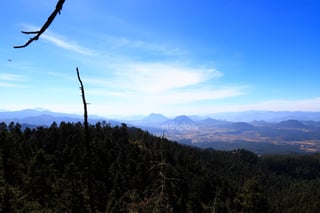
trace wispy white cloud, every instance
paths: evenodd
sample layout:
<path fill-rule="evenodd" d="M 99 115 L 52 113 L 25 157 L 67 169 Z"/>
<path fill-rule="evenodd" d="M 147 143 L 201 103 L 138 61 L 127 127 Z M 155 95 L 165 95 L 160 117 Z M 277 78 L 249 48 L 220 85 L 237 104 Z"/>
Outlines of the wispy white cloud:
<path fill-rule="evenodd" d="M 134 91 L 148 93 L 161 92 L 172 89 L 177 88 L 193 85 L 203 81 L 204 74 L 181 68 L 162 64 L 149 64 L 131 64 L 126 66 L 126 71 L 118 72 L 118 80 L 125 79 L 131 83 L 123 85 Z"/>
<path fill-rule="evenodd" d="M 173 110 L 178 105 L 184 105 L 205 101 L 219 100 L 242 95 L 246 92 L 244 86 L 220 86 L 216 83 L 223 77 L 223 73 L 211 67 L 182 61 L 180 57 L 188 52 L 177 48 L 168 46 L 161 44 L 139 40 L 133 40 L 128 38 L 114 37 L 108 40 L 114 45 L 111 49 L 103 49 L 97 46 L 93 49 L 86 48 L 79 44 L 61 36 L 48 31 L 41 37 L 45 40 L 55 45 L 60 48 L 76 53 L 76 57 L 79 61 L 84 58 L 79 55 L 86 56 L 95 56 L 93 57 L 86 57 L 85 64 L 90 66 L 91 73 L 84 73 L 83 78 L 88 96 L 88 101 L 92 103 L 89 107 L 95 112 L 102 114 L 110 108 L 114 114 L 118 111 L 125 113 L 126 109 L 130 105 L 130 113 L 138 113 L 142 112 L 147 113 L 149 110 L 161 112 L 169 111 L 169 107 Z M 146 57 L 153 54 L 170 56 L 170 59 L 164 60 L 163 57 L 137 61 L 120 48 L 124 49 L 129 48 L 145 51 Z M 56 72 L 48 71 L 47 74 L 70 79 L 69 77 Z M 119 51 L 112 52 L 112 48 L 119 48 Z"/>
<path fill-rule="evenodd" d="M 88 94 L 95 95 L 106 98 L 113 101 L 112 105 L 121 103 L 125 105 L 130 104 L 131 109 L 135 104 L 138 108 L 145 109 L 149 108 L 152 109 L 160 107 L 164 109 L 174 105 L 191 103 L 203 101 L 222 99 L 236 96 L 243 95 L 245 91 L 244 87 L 220 87 L 208 84 L 210 81 L 215 82 L 216 79 L 221 78 L 224 74 L 214 69 L 202 68 L 191 68 L 187 66 L 163 62 L 165 63 L 132 63 L 124 65 L 114 72 L 114 76 L 110 79 L 102 77 L 98 79 L 94 78 L 89 78 L 85 80 L 89 86 Z M 204 86 L 205 83 L 209 85 Z"/>
<path fill-rule="evenodd" d="M 22 75 L 7 73 L 0 73 L 0 87 L 7 88 L 23 88 L 27 87 L 22 83 L 26 80 L 26 77 Z"/>
<path fill-rule="evenodd" d="M 130 49 L 148 52 L 148 54 L 162 55 L 167 56 L 183 56 L 189 53 L 186 49 L 182 49 L 178 47 L 174 47 L 167 45 L 163 43 L 148 41 L 140 39 L 133 39 L 128 37 L 105 35 L 100 37 L 96 35 L 94 39 L 100 40 L 96 43 L 102 44 L 104 43 L 109 51 L 111 48 L 119 50 L 121 50 L 122 54 L 126 54 L 126 50 L 129 48 Z M 47 30 L 41 37 L 42 39 L 47 41 L 58 47 L 77 53 L 84 55 L 90 56 L 94 56 L 105 55 L 105 52 L 103 52 L 86 47 L 80 44 L 74 40 L 58 34 L 54 33 L 50 30 Z M 33 25 L 27 24 L 23 24 L 23 28 L 27 31 L 35 31 L 39 29 L 39 27 Z"/>
<path fill-rule="evenodd" d="M 163 43 L 159 42 L 155 42 L 138 39 L 132 39 L 127 37 L 106 35 L 108 36 L 103 36 L 103 39 L 106 44 L 114 48 L 130 48 L 149 52 L 155 54 L 170 56 L 183 56 L 188 54 L 190 52 L 185 49 L 184 49 L 177 47 L 173 47 Z"/>
<path fill-rule="evenodd" d="M 43 35 L 42 34 L 42 38 L 61 48 L 78 53 L 85 55 L 91 55 L 89 56 L 95 55 L 95 51 L 92 50 L 88 48 L 82 46 L 73 41 L 71 41 L 64 39 L 61 37 L 50 32 L 48 32 Z"/>
<path fill-rule="evenodd" d="M 244 87 L 227 87 L 225 88 L 198 88 L 193 90 L 176 92 L 164 93 L 162 96 L 162 102 L 163 102 L 169 105 L 180 104 L 192 103 L 200 101 L 210 101 L 228 98 L 243 95 L 245 92 Z M 154 101 L 156 101 L 156 97 Z"/>
<path fill-rule="evenodd" d="M 65 73 L 54 71 L 48 71 L 47 73 L 48 75 L 56 78 L 60 78 L 66 80 L 74 81 L 75 79 L 75 75 L 71 75 L 75 73 Z"/>
<path fill-rule="evenodd" d="M 26 87 L 22 85 L 17 83 L 13 83 L 1 82 L 0 80 L 0 87 L 5 88 L 24 88 Z"/>
<path fill-rule="evenodd" d="M 192 86 L 196 86 L 209 80 L 221 77 L 223 74 L 215 69 L 197 68 L 191 68 L 188 66 L 165 62 L 159 63 L 160 62 L 154 63 L 143 62 L 137 63 L 133 63 L 135 62 L 125 64 L 117 68 L 115 72 L 116 77 L 114 79 L 121 88 L 126 88 L 131 91 L 133 91 L 153 94 L 171 90 L 176 89 L 184 88 Z"/>
<path fill-rule="evenodd" d="M 27 78 L 25 76 L 16 74 L 6 73 L 0 73 L 0 81 L 23 81 Z"/>
<path fill-rule="evenodd" d="M 77 53 L 84 55 L 91 55 L 89 56 L 95 55 L 95 51 L 89 48 L 83 46 L 77 43 L 76 41 L 64 38 L 63 36 L 56 34 L 49 30 L 47 30 L 41 35 L 41 39 L 43 39 L 57 46 L 58 47 Z M 27 24 L 23 24 L 24 31 L 36 31 L 40 29 L 40 27 L 33 25 Z"/>
<path fill-rule="evenodd" d="M 183 91 L 174 93 L 168 92 L 155 95 L 147 94 L 139 94 L 135 93 L 131 94 L 122 93 L 120 97 L 114 94 L 116 98 L 111 96 L 105 97 L 102 102 L 94 102 L 89 106 L 91 110 L 100 115 L 130 115 L 135 114 L 146 115 L 151 113 L 158 112 L 171 116 L 175 116 L 181 114 L 205 114 L 213 111 L 215 108 L 215 104 L 201 104 L 200 101 L 212 101 L 214 102 L 223 99 L 241 95 L 243 94 L 243 89 L 239 88 L 226 88 L 224 89 L 202 91 L 189 91 L 185 92 Z M 222 107 L 223 110 L 226 107 Z"/>

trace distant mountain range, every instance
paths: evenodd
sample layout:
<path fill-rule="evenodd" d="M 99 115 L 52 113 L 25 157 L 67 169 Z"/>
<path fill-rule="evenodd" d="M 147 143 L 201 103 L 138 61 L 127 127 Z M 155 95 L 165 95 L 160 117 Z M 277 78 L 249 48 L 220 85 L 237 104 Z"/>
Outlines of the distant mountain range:
<path fill-rule="evenodd" d="M 54 122 L 58 123 L 63 122 L 83 122 L 83 116 L 79 115 L 63 113 L 54 112 L 46 110 L 45 110 L 24 109 L 26 110 L 14 111 L 6 111 L 0 112 L 0 122 L 10 123 L 11 122 L 17 122 L 21 124 L 33 126 L 49 126 Z M 103 118 L 103 117 L 92 116 L 88 119 L 90 123 L 95 123 L 101 121 L 105 121 L 113 125 L 116 125 L 120 124 L 119 122 Z"/>
<path fill-rule="evenodd" d="M 315 121 L 320 121 L 320 112 L 295 111 L 246 111 L 242 112 L 232 112 L 220 113 L 210 114 L 209 117 L 217 119 L 228 120 L 226 121 L 243 122 L 259 121 L 274 122 L 278 122 L 288 120 L 301 120 L 306 121 L 310 120 Z"/>
<path fill-rule="evenodd" d="M 208 123 L 235 122 L 278 122 L 290 120 L 309 121 L 320 121 L 320 112 L 313 112 L 299 111 L 295 112 L 287 111 L 246 111 L 242 112 L 235 112 L 217 113 L 211 114 L 207 116 L 191 115 L 190 116 L 184 115 L 180 115 L 173 118 L 169 118 L 159 113 L 153 113 L 145 117 L 138 120 L 131 120 L 119 119 L 120 122 L 124 122 L 136 124 L 136 123 L 149 125 L 156 124 L 160 124 L 166 122 L 186 123 L 190 123 L 199 122 L 203 124 Z M 26 110 L 14 111 L 0 111 L 0 121 L 23 121 L 30 122 L 33 124 L 39 124 L 46 125 L 55 119 L 56 122 L 63 121 L 69 121 L 73 122 L 82 120 L 82 115 L 71 114 L 54 112 L 47 110 L 25 109 Z M 109 120 L 103 117 L 91 116 L 89 117 L 92 121 L 101 120 Z"/>
<path fill-rule="evenodd" d="M 157 135 L 164 135 L 171 140 L 194 146 L 226 150 L 230 150 L 242 148 L 261 154 L 272 153 L 301 153 L 320 152 L 320 112 L 270 112 L 252 111 L 245 112 L 243 116 L 241 113 L 221 114 L 219 115 L 225 119 L 218 119 L 220 116 L 202 118 L 198 116 L 191 116 L 181 115 L 174 118 L 168 118 L 160 114 L 152 114 L 141 120 L 127 122 Z"/>
<path fill-rule="evenodd" d="M 136 120 L 111 120 L 106 118 L 94 116 L 89 116 L 89 122 L 93 123 L 105 121 L 113 126 L 125 123 L 129 126 L 135 126 L 156 135 L 164 135 L 169 139 L 194 146 L 207 147 L 219 149 L 230 149 L 243 148 L 248 149 L 257 153 L 270 153 L 279 152 L 283 153 L 294 152 L 320 152 L 320 112 L 284 112 L 248 111 L 240 113 L 224 113 L 214 114 L 208 117 L 180 115 L 173 118 L 169 118 L 161 114 L 153 113 L 143 118 Z M 4 122 L 9 123 L 13 121 L 18 122 L 24 127 L 48 126 L 55 122 L 59 124 L 61 122 L 83 122 L 83 115 L 78 115 L 52 112 L 47 110 L 39 110 L 28 109 L 19 111 L 0 112 L 0 122 Z"/>

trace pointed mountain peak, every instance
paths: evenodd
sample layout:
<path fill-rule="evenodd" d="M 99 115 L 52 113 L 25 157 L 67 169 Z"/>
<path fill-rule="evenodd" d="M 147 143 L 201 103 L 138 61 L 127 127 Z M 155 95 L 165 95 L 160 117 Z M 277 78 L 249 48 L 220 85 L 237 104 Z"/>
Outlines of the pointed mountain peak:
<path fill-rule="evenodd" d="M 151 114 L 144 118 L 143 120 L 149 122 L 163 122 L 169 119 L 163 115 L 159 113 L 151 113 Z"/>
<path fill-rule="evenodd" d="M 194 122 L 192 119 L 185 115 L 181 115 L 176 117 L 171 121 L 178 123 L 180 123 L 193 124 Z"/>

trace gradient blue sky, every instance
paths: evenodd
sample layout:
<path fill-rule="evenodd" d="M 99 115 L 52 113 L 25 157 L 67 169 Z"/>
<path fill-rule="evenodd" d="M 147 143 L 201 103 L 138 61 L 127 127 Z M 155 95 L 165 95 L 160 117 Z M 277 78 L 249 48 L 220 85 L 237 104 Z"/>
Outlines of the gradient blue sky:
<path fill-rule="evenodd" d="M 14 0 L 1 2 L 0 67 L 0 110 L 15 110 L 29 108 L 42 108 L 54 111 L 81 114 L 83 109 L 75 70 L 78 65 L 85 87 L 90 114 L 107 116 L 146 115 L 152 112 L 162 113 L 166 115 L 193 114 L 205 115 L 217 112 L 253 110 L 294 111 L 320 111 L 320 1 L 300 0 L 153 0 L 66 0 L 61 15 L 57 16 L 50 28 L 40 39 L 24 49 L 14 49 L 13 45 L 22 45 L 30 37 L 19 32 L 23 30 L 36 30 L 43 24 L 55 6 L 56 0 Z"/>

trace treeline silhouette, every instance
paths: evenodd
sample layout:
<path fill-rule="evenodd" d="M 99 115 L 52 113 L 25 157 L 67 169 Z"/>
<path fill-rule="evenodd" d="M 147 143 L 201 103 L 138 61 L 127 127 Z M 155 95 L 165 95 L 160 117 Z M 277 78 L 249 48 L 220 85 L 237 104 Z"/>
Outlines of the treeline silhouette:
<path fill-rule="evenodd" d="M 220 151 L 190 147 L 169 141 L 163 137 L 156 137 L 140 129 L 128 127 L 124 124 L 120 126 L 112 127 L 104 122 L 89 126 L 92 159 L 92 193 L 94 197 L 94 209 L 98 212 L 247 212 L 317 212 L 320 208 L 320 155 L 291 155 L 259 156 L 246 150 Z M 90 212 L 89 198 L 87 184 L 87 172 L 85 134 L 84 126 L 80 123 L 54 123 L 49 127 L 26 128 L 22 129 L 20 123 L 9 123 L 11 124 L 0 123 L 0 212 Z"/>

